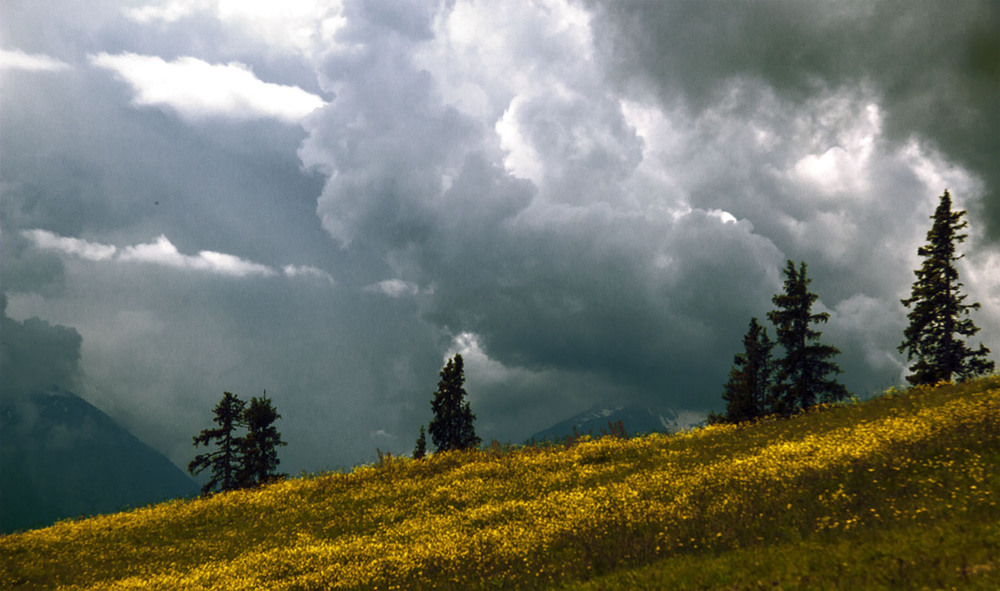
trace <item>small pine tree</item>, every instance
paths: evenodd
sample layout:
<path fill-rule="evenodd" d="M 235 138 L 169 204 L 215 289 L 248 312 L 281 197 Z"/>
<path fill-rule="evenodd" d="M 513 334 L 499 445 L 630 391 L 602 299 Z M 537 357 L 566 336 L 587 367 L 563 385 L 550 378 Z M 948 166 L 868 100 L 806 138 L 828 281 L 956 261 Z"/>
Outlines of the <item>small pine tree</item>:
<path fill-rule="evenodd" d="M 413 452 L 413 459 L 423 459 L 426 455 L 426 439 L 425 428 L 422 424 L 419 431 L 419 435 L 416 441 L 415 448 Z"/>
<path fill-rule="evenodd" d="M 797 271 L 792 261 L 788 259 L 785 274 L 784 293 L 773 296 L 772 301 L 778 309 L 768 313 L 769 320 L 775 325 L 777 342 L 782 345 L 786 356 L 778 362 L 777 382 L 774 388 L 774 411 L 790 415 L 796 408 L 807 409 L 819 402 L 833 402 L 848 397 L 846 387 L 828 376 L 841 373 L 841 368 L 830 359 L 841 353 L 837 348 L 819 343 L 821 332 L 810 328 L 812 324 L 828 322 L 829 314 L 823 313 L 813 314 L 810 309 L 819 296 L 808 291 L 808 286 L 811 281 L 807 278 L 805 261 L 801 263 Z"/>
<path fill-rule="evenodd" d="M 216 451 L 198 455 L 188 464 L 188 471 L 195 476 L 207 468 L 211 469 L 211 478 L 202 488 L 202 494 L 207 494 L 216 490 L 225 491 L 236 489 L 239 483 L 238 474 L 241 462 L 240 451 L 243 445 L 243 438 L 237 435 L 237 430 L 245 425 L 244 412 L 245 402 L 229 392 L 224 392 L 223 397 L 214 409 L 214 421 L 219 427 L 212 429 L 206 429 L 193 438 L 195 447 L 202 445 L 208 447 L 215 443 L 217 447 Z"/>
<path fill-rule="evenodd" d="M 726 411 L 722 421 L 734 423 L 747 420 L 752 420 L 768 414 L 772 411 L 770 396 L 773 365 L 771 354 L 774 344 L 768 337 L 766 328 L 761 327 L 756 318 L 752 318 L 746 335 L 743 340 L 744 352 L 735 355 L 728 381 L 724 388 L 723 399 L 726 403 Z"/>
<path fill-rule="evenodd" d="M 281 417 L 264 391 L 263 397 L 253 397 L 245 411 L 244 415 L 247 432 L 240 445 L 241 455 L 241 463 L 237 478 L 239 485 L 244 487 L 257 486 L 286 476 L 277 472 L 277 467 L 280 462 L 277 452 L 277 447 L 287 445 L 274 425 L 275 421 Z"/>
<path fill-rule="evenodd" d="M 906 308 L 913 307 L 907 315 L 910 323 L 904 332 L 904 340 L 898 348 L 899 352 L 907 354 L 907 361 L 916 360 L 907 379 L 912 385 L 928 385 L 943 381 L 951 381 L 954 375 L 960 380 L 992 372 L 995 367 L 994 362 L 986 358 L 990 350 L 980 343 L 978 350 L 971 350 L 959 337 L 971 337 L 980 330 L 969 317 L 970 311 L 980 309 L 980 303 L 964 304 L 967 295 L 959 293 L 963 285 L 958 280 L 959 275 L 955 264 L 963 255 L 956 256 L 956 243 L 963 243 L 968 235 L 960 232 L 969 225 L 963 218 L 967 211 L 952 211 L 951 195 L 946 189 L 933 216 L 933 226 L 926 236 L 928 244 L 918 248 L 918 255 L 924 258 L 921 268 L 914 272 L 917 278 L 912 287 L 911 297 L 900 301 Z"/>
<path fill-rule="evenodd" d="M 433 417 L 428 428 L 432 441 L 439 451 L 466 449 L 478 446 L 481 440 L 476 434 L 474 428 L 475 415 L 471 411 L 469 404 L 465 399 L 467 394 L 464 388 L 464 372 L 463 357 L 457 353 L 444 367 L 440 372 L 440 380 L 432 402 Z"/>

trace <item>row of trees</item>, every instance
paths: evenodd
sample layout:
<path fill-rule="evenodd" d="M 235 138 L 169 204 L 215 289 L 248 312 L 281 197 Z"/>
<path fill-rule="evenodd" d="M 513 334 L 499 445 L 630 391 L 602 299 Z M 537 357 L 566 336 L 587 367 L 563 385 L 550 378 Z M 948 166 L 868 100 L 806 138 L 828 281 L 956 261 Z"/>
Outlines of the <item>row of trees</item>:
<path fill-rule="evenodd" d="M 723 395 L 727 405 L 725 416 L 711 415 L 710 422 L 749 420 L 772 414 L 788 415 L 797 410 L 805 410 L 818 403 L 834 402 L 847 397 L 848 391 L 833 376 L 842 372 L 833 359 L 840 352 L 837 348 L 820 342 L 821 332 L 814 326 L 828 321 L 829 313 L 812 313 L 812 306 L 819 297 L 808 289 L 807 265 L 802 261 L 798 267 L 789 259 L 785 271 L 784 292 L 771 298 L 776 308 L 767 315 L 775 328 L 777 343 L 771 341 L 765 328 L 752 317 L 744 342 L 744 352 L 736 355 Z M 781 344 L 785 354 L 783 358 L 775 360 L 772 354 L 775 344 Z"/>
<path fill-rule="evenodd" d="M 843 372 L 835 360 L 840 350 L 821 341 L 822 333 L 817 327 L 828 322 L 829 314 L 811 310 L 819 296 L 810 291 L 806 263 L 787 260 L 783 292 L 773 296 L 774 309 L 766 314 L 773 326 L 777 340 L 771 341 L 766 328 L 753 317 L 743 341 L 744 351 L 736 355 L 723 394 L 727 409 L 723 415 L 711 414 L 709 421 L 739 422 L 769 415 L 789 415 L 821 403 L 835 402 L 848 397 L 848 391 L 835 377 Z M 966 211 L 953 211 L 950 193 L 946 189 L 933 216 L 933 225 L 927 236 L 927 245 L 918 248 L 918 255 L 924 258 L 913 285 L 911 297 L 900 302 L 910 310 L 903 341 L 897 349 L 913 363 L 907 380 L 914 385 L 934 384 L 941 381 L 962 380 L 994 371 L 994 363 L 986 358 L 990 350 L 981 344 L 978 349 L 970 349 L 961 338 L 974 336 L 979 330 L 968 315 L 980 307 L 978 303 L 966 304 L 958 278 L 956 245 L 966 240 Z M 427 452 L 427 432 L 439 452 L 476 447 L 481 442 L 473 427 L 475 417 L 465 399 L 463 358 L 457 353 L 441 370 L 438 388 L 431 402 L 433 417 L 426 430 L 421 426 L 412 457 L 421 459 Z M 773 355 L 778 345 L 784 355 L 778 359 Z"/>
<path fill-rule="evenodd" d="M 202 493 L 206 494 L 256 486 L 284 477 L 276 471 L 279 463 L 277 447 L 286 445 L 273 423 L 280 417 L 265 391 L 261 398 L 253 397 L 248 404 L 230 392 L 225 392 L 213 411 L 215 427 L 203 430 L 193 438 L 195 446 L 215 447 L 214 451 L 198 455 L 189 463 L 188 470 L 193 476 L 210 469 L 211 476 L 202 488 Z M 481 441 L 474 429 L 475 414 L 471 412 L 465 388 L 464 361 L 459 353 L 450 358 L 440 372 L 440 380 L 432 402 L 433 417 L 427 430 L 422 426 L 413 457 L 418 460 L 427 454 L 426 432 L 430 433 L 432 441 L 438 451 L 460 450 L 477 447 Z"/>
<path fill-rule="evenodd" d="M 198 455 L 188 464 L 188 471 L 195 476 L 208 468 L 211 472 L 211 477 L 202 488 L 202 494 L 258 486 L 285 476 L 276 472 L 280 461 L 277 454 L 277 447 L 286 445 L 274 424 L 280 417 L 265 391 L 261 397 L 252 397 L 248 404 L 230 392 L 225 392 L 213 411 L 216 427 L 203 430 L 194 438 L 194 445 L 215 446 L 215 451 Z"/>
<path fill-rule="evenodd" d="M 723 394 L 726 413 L 710 415 L 709 422 L 738 422 L 775 414 L 789 415 L 821 403 L 835 402 L 848 397 L 848 390 L 834 378 L 843 371 L 834 360 L 840 350 L 822 342 L 818 325 L 828 322 L 830 314 L 811 311 L 819 296 L 809 290 L 806 262 L 786 261 L 784 291 L 772 297 L 775 308 L 766 314 L 775 329 L 776 341 L 770 339 L 767 329 L 753 317 L 743 341 L 744 351 L 736 355 Z M 914 362 L 908 380 L 914 386 L 967 378 L 994 371 L 994 363 L 986 358 L 990 351 L 982 344 L 974 351 L 960 338 L 972 336 L 979 330 L 968 316 L 979 304 L 966 304 L 955 262 L 959 260 L 955 245 L 964 241 L 965 211 L 951 212 L 951 194 L 946 190 L 933 217 L 934 224 L 927 236 L 928 244 L 917 249 L 924 260 L 909 298 L 900 302 L 909 309 L 909 323 L 898 351 Z M 273 424 L 280 417 L 265 394 L 246 403 L 227 391 L 214 411 L 216 428 L 203 430 L 194 440 L 195 446 L 217 444 L 216 451 L 196 456 L 187 469 L 195 475 L 210 467 L 213 475 L 203 488 L 203 493 L 258 485 L 279 478 L 276 447 L 285 444 Z M 427 454 L 427 433 L 438 452 L 478 447 L 481 441 L 474 429 L 475 416 L 466 398 L 464 364 L 461 354 L 455 354 L 441 370 L 439 383 L 431 401 L 433 416 L 427 427 L 421 426 L 412 457 L 418 460 Z M 778 344 L 785 355 L 775 359 L 774 349 Z M 237 433 L 239 428 L 246 428 L 244 436 Z"/>
<path fill-rule="evenodd" d="M 723 394 L 726 405 L 725 415 L 710 415 L 710 421 L 740 422 L 772 414 L 788 414 L 809 408 L 818 402 L 834 402 L 848 396 L 847 390 L 831 376 L 842 372 L 833 359 L 841 351 L 820 342 L 821 332 L 814 327 L 829 320 L 827 313 L 813 313 L 811 309 L 818 296 L 809 291 L 804 261 L 798 268 L 789 259 L 785 271 L 784 292 L 771 298 L 777 308 L 766 315 L 775 327 L 777 343 L 770 340 L 766 329 L 754 317 L 743 340 L 744 352 L 736 354 Z M 929 385 L 955 378 L 962 380 L 994 371 L 994 362 L 986 358 L 990 351 L 982 344 L 973 351 L 961 338 L 973 336 L 979 330 L 968 315 L 980 307 L 978 303 L 966 304 L 955 262 L 962 257 L 956 254 L 956 244 L 964 241 L 968 235 L 961 232 L 967 225 L 964 211 L 953 212 L 950 194 L 946 189 L 932 218 L 935 222 L 927 235 L 927 245 L 918 248 L 918 255 L 924 258 L 909 298 L 900 302 L 910 310 L 903 341 L 898 348 L 913 363 L 907 380 L 914 385 Z M 785 356 L 777 361 L 771 356 L 776 344 L 781 344 Z"/>

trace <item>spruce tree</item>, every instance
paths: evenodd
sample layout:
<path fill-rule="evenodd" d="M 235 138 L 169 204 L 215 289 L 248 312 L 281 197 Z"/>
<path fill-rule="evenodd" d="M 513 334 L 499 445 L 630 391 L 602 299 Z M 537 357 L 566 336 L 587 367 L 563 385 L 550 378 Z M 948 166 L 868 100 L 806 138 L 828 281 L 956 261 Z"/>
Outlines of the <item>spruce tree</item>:
<path fill-rule="evenodd" d="M 426 435 L 425 428 L 422 424 L 419 431 L 419 435 L 416 442 L 413 454 L 413 459 L 423 459 L 426 455 Z"/>
<path fill-rule="evenodd" d="M 758 418 L 772 412 L 770 396 L 773 365 L 771 354 L 774 344 L 768 337 L 766 328 L 761 327 L 756 318 L 752 318 L 746 335 L 743 340 L 744 352 L 735 355 L 734 362 L 729 375 L 729 379 L 724 388 L 723 399 L 726 403 L 725 422 L 734 423 Z"/>
<path fill-rule="evenodd" d="M 775 295 L 772 299 L 777 309 L 768 313 L 768 318 L 775 326 L 777 340 L 784 350 L 785 356 L 778 363 L 778 374 L 774 392 L 775 411 L 790 415 L 796 408 L 806 410 L 818 402 L 832 402 L 845 398 L 848 394 L 846 388 L 829 375 L 841 373 L 841 368 L 830 359 L 841 353 L 837 348 L 819 343 L 821 333 L 810 325 L 828 322 L 829 315 L 825 313 L 812 314 L 811 309 L 818 296 L 808 291 L 807 264 L 802 261 L 797 271 L 792 261 L 788 259 L 785 271 L 784 293 Z"/>
<path fill-rule="evenodd" d="M 244 414 L 245 402 L 229 392 L 224 392 L 223 397 L 214 409 L 214 421 L 219 427 L 202 430 L 200 434 L 194 437 L 194 447 L 217 445 L 216 451 L 198 455 L 188 464 L 188 471 L 195 476 L 207 468 L 211 469 L 211 477 L 202 488 L 202 494 L 207 494 L 216 490 L 225 491 L 236 489 L 239 484 L 238 474 L 241 460 L 240 454 L 243 438 L 237 434 L 237 430 L 245 425 Z"/>
<path fill-rule="evenodd" d="M 449 360 L 440 372 L 440 380 L 432 402 L 433 417 L 429 424 L 428 430 L 434 444 L 439 451 L 465 449 L 477 446 L 481 440 L 476 436 L 473 423 L 476 417 L 471 411 L 469 404 L 465 399 L 467 394 L 464 388 L 464 369 L 462 356 L 457 354 Z"/>
<path fill-rule="evenodd" d="M 286 476 L 277 472 L 277 468 L 280 462 L 277 452 L 277 447 L 286 445 L 273 423 L 281 417 L 264 391 L 263 397 L 253 397 L 244 413 L 247 432 L 240 445 L 241 457 L 240 467 L 237 477 L 238 485 L 246 487 L 261 485 Z"/>
<path fill-rule="evenodd" d="M 969 317 L 970 311 L 979 309 L 980 303 L 964 304 L 967 295 L 960 293 L 962 286 L 955 263 L 963 256 L 956 254 L 956 244 L 964 242 L 968 235 L 960 232 L 968 226 L 964 218 L 966 211 L 953 211 L 950 193 L 946 189 L 933 216 L 933 225 L 927 236 L 927 244 L 918 248 L 918 255 L 924 258 L 921 268 L 914 271 L 917 278 L 912 286 L 911 297 L 900 301 L 906 308 L 912 308 L 908 314 L 909 325 L 904 332 L 904 339 L 898 350 L 907 354 L 907 361 L 916 360 L 907 379 L 912 385 L 927 385 L 956 378 L 960 380 L 994 371 L 994 362 L 986 358 L 990 350 L 980 343 L 979 349 L 971 350 L 960 337 L 971 337 L 980 330 Z"/>

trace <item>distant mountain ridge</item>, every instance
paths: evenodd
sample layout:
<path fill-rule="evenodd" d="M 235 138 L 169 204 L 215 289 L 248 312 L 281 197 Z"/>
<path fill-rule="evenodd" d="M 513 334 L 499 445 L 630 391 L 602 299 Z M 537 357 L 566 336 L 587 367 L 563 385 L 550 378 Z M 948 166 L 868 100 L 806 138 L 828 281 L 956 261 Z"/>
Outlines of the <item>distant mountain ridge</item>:
<path fill-rule="evenodd" d="M 609 423 L 614 424 L 621 421 L 626 433 L 630 435 L 653 433 L 673 433 L 702 423 L 706 417 L 702 414 L 690 411 L 675 411 L 668 409 L 657 411 L 647 407 L 617 403 L 599 402 L 583 412 L 532 435 L 528 440 L 561 440 L 576 433 L 597 435 L 610 432 Z"/>
<path fill-rule="evenodd" d="M 64 518 L 112 512 L 174 498 L 192 496 L 199 491 L 196 482 L 160 453 L 138 439 L 102 411 L 70 392 L 56 390 L 0 399 L 0 533 L 45 526 Z"/>

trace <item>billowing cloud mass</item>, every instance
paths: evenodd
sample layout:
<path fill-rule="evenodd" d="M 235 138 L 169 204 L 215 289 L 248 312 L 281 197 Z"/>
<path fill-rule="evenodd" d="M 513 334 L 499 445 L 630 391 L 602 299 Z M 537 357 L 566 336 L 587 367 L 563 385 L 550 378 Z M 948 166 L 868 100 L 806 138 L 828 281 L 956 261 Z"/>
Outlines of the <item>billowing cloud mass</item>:
<path fill-rule="evenodd" d="M 970 231 L 960 268 L 983 342 L 1000 354 L 1000 187 L 996 90 L 1000 81 L 996 2 L 930 5 L 891 1 L 865 3 L 541 1 L 537 2 L 321 0 L 281 3 L 166 0 L 129 5 L 104 2 L 54 15 L 34 6 L 3 10 L 4 59 L 36 66 L 5 66 L 1 100 L 3 286 L 16 322 L 37 316 L 80 332 L 81 393 L 183 465 L 191 456 L 190 439 L 225 389 L 249 397 L 266 388 L 282 415 L 287 471 L 322 469 L 371 459 L 376 449 L 409 453 L 446 357 L 461 351 L 481 437 L 516 441 L 604 400 L 701 413 L 720 408 L 722 384 L 751 316 L 764 322 L 787 260 L 807 262 L 818 309 L 831 313 L 822 338 L 841 349 L 842 381 L 861 397 L 902 382 L 907 366 L 897 350 L 907 318 L 899 298 L 907 297 L 937 197 L 947 188 L 969 215 Z"/>

